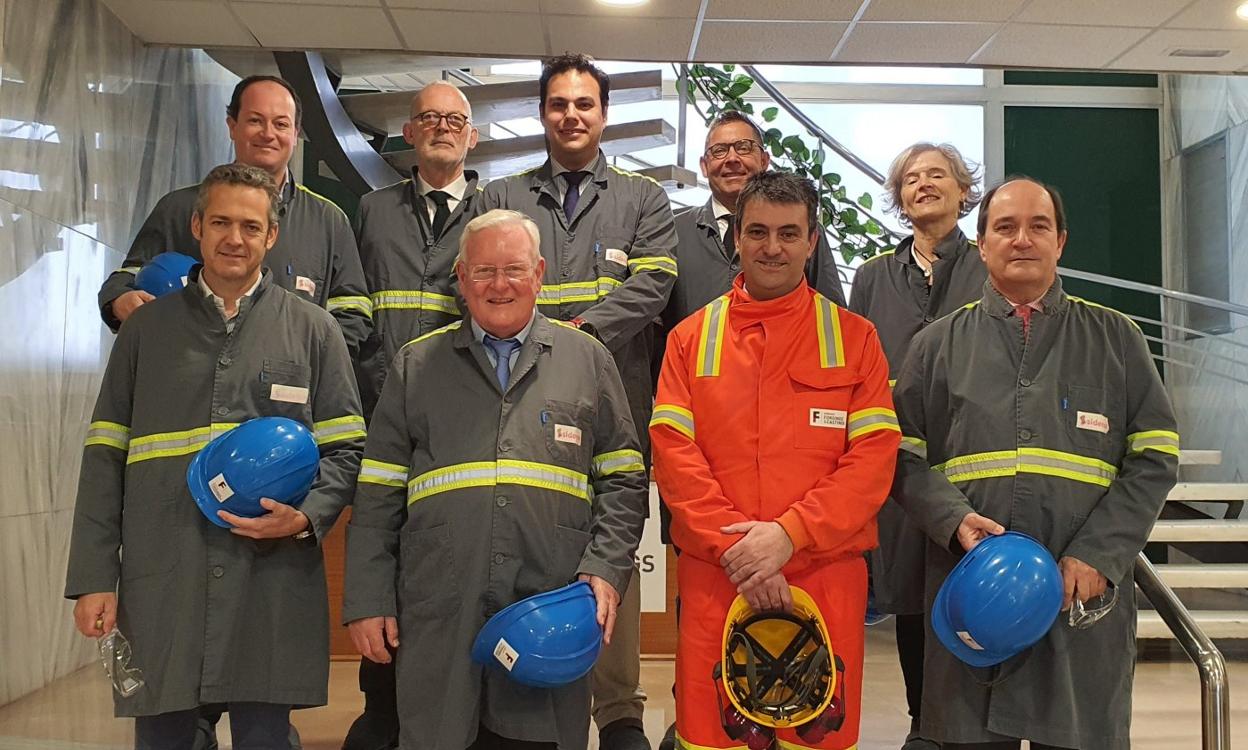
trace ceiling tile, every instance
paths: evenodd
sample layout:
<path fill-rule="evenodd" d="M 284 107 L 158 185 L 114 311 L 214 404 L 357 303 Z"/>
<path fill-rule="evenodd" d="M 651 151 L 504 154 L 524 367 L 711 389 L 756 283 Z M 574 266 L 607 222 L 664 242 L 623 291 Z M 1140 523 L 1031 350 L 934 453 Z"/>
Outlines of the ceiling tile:
<path fill-rule="evenodd" d="M 1140 43 L 1110 65 L 1114 69 L 1219 72 L 1231 72 L 1248 65 L 1248 31 L 1213 31 L 1161 29 L 1153 32 Z M 1220 58 L 1188 58 L 1172 57 L 1167 53 L 1176 48 L 1227 49 L 1230 53 Z"/>
<path fill-rule="evenodd" d="M 256 40 L 239 24 L 226 6 L 215 0 L 106 0 L 106 5 L 130 30 L 135 36 L 147 43 L 210 47 L 215 46 L 257 46 Z"/>
<path fill-rule="evenodd" d="M 544 19 L 549 36 L 552 52 L 581 51 L 601 60 L 654 60 L 663 61 L 685 58 L 691 42 L 695 23 L 692 18 L 659 19 L 546 15 Z"/>
<path fill-rule="evenodd" d="M 318 6 L 299 4 L 246 2 L 232 5 L 235 11 L 263 46 L 305 49 L 369 49 L 390 50 L 400 48 L 400 44 L 384 12 L 379 8 Z"/>
<path fill-rule="evenodd" d="M 861 20 L 865 21 L 998 22 L 1006 21 L 1027 0 L 958 0 L 954 2 L 934 2 L 930 0 L 872 0 Z"/>
<path fill-rule="evenodd" d="M 410 49 L 428 53 L 511 55 L 519 56 L 540 57 L 547 54 L 540 18 L 537 14 L 499 13 L 485 15 L 473 12 L 433 11 L 393 9 L 392 14 Z"/>
<path fill-rule="evenodd" d="M 495 12 L 540 13 L 540 5 L 539 0 L 386 0 L 386 5 L 393 9 L 408 8 L 415 8 L 433 10 L 478 11 Z"/>
<path fill-rule="evenodd" d="M 699 11 L 701 0 L 651 0 L 643 5 L 635 7 L 618 7 L 608 6 L 594 0 L 543 0 L 542 10 L 545 15 L 562 15 L 605 16 L 615 18 L 636 18 L 640 17 L 661 18 L 678 18 L 695 19 Z"/>
<path fill-rule="evenodd" d="M 1066 26 L 1010 23 L 997 33 L 983 51 L 970 62 L 980 65 L 1031 67 L 1099 69 L 1149 33 L 1150 29 L 1091 26 Z"/>
<path fill-rule="evenodd" d="M 1242 0 L 1198 0 L 1165 25 L 1169 28 L 1241 30 L 1248 30 L 1248 22 L 1237 18 L 1236 9 Z"/>
<path fill-rule="evenodd" d="M 703 23 L 695 56 L 698 61 L 730 63 L 776 63 L 797 62 L 817 63 L 826 62 L 847 27 L 847 23 L 819 22 L 773 22 L 715 21 L 708 20 Z"/>
<path fill-rule="evenodd" d="M 756 0 L 709 0 L 705 19 L 738 20 L 851 21 L 861 5 L 860 0 L 772 0 L 763 4 Z"/>
<path fill-rule="evenodd" d="M 1031 2 L 1012 21 L 1056 25 L 1122 26 L 1127 27 L 1156 27 L 1184 7 L 1190 0 L 1096 0 L 1043 0 L 1043 2 Z"/>
<path fill-rule="evenodd" d="M 858 23 L 852 30 L 848 40 L 835 59 L 836 62 L 851 63 L 920 64 L 965 63 L 999 26 L 986 23 Z"/>

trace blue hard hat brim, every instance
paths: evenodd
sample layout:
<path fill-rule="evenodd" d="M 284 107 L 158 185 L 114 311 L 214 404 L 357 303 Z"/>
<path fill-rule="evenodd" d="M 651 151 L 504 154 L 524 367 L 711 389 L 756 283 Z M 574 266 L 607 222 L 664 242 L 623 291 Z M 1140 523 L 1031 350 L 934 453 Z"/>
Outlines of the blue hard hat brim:
<path fill-rule="evenodd" d="M 218 516 L 217 511 L 220 505 L 210 490 L 204 468 L 204 455 L 208 450 L 204 449 L 197 452 L 188 467 L 187 474 L 187 486 L 201 513 L 211 522 L 219 527 L 228 529 L 233 527 Z"/>
<path fill-rule="evenodd" d="M 539 607 L 586 596 L 593 597 L 592 589 L 587 582 L 579 581 L 563 587 L 517 601 L 490 617 L 475 638 L 471 651 L 471 657 L 474 662 L 488 668 L 501 667 L 494 657 L 494 648 L 512 624 Z M 577 652 L 563 656 L 564 660 L 585 655 L 592 651 L 596 653 L 584 671 L 574 677 L 568 676 L 561 680 L 555 681 L 524 679 L 521 674 L 514 670 L 509 673 L 509 677 L 518 683 L 536 687 L 552 688 L 570 684 L 591 671 L 601 645 L 601 627 L 594 642 Z M 530 663 L 541 661 L 540 657 L 530 654 L 526 657 Z"/>
<path fill-rule="evenodd" d="M 938 592 L 933 604 L 931 617 L 933 630 L 941 644 L 957 658 L 972 667 L 983 668 L 994 666 L 1007 660 L 1015 654 L 1001 654 L 984 650 L 978 650 L 969 646 L 958 636 L 949 620 L 947 609 L 947 588 L 942 585 Z"/>

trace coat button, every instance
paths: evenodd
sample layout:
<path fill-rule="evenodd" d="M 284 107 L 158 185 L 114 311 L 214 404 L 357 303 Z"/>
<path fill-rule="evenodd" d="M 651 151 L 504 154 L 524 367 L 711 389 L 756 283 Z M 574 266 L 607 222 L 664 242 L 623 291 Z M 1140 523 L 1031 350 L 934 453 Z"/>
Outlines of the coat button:
<path fill-rule="evenodd" d="M 1032 437 L 1032 431 L 1025 429 L 1021 429 L 1018 434 L 1019 439 L 1023 441 L 1029 441 Z"/>
<path fill-rule="evenodd" d="M 1022 378 L 1019 382 L 1021 386 L 1025 387 L 1029 387 L 1033 382 L 1028 378 Z"/>
<path fill-rule="evenodd" d="M 499 442 L 499 451 L 503 453 L 511 452 L 512 447 L 512 442 L 509 440 L 504 440 Z"/>
<path fill-rule="evenodd" d="M 228 415 L 229 411 L 227 407 L 222 406 L 215 409 L 215 413 L 219 416 L 223 416 Z"/>
<path fill-rule="evenodd" d="M 503 554 L 497 552 L 493 557 L 493 562 L 496 564 L 502 564 L 505 558 Z"/>
<path fill-rule="evenodd" d="M 935 320 L 934 316 L 930 315 L 926 315 L 924 318 L 924 322 L 926 323 L 930 323 L 934 321 Z"/>
<path fill-rule="evenodd" d="M 224 356 L 219 359 L 219 364 L 223 367 L 227 367 L 232 364 L 232 360 L 229 356 Z"/>
<path fill-rule="evenodd" d="M 224 569 L 221 565 L 212 566 L 211 573 L 214 578 L 222 578 L 224 574 Z"/>
<path fill-rule="evenodd" d="M 504 508 L 508 505 L 509 501 L 506 496 L 499 496 L 496 500 L 496 505 L 500 508 Z"/>

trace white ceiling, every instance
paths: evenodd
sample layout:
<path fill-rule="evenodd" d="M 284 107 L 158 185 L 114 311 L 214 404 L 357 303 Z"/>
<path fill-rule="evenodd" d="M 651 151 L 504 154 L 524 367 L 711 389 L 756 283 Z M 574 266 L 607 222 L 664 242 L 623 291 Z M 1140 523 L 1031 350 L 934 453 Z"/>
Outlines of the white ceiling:
<path fill-rule="evenodd" d="M 569 50 L 582 51 L 602 59 L 758 63 L 929 64 L 1121 71 L 1163 71 L 1248 73 L 1248 23 L 1234 14 L 1240 0 L 651 0 L 641 8 L 619 9 L 584 0 L 102 0 L 136 36 L 148 43 L 177 46 L 349 50 L 471 56 L 536 58 Z M 1176 48 L 1227 50 L 1223 56 L 1200 58 L 1170 56 Z"/>

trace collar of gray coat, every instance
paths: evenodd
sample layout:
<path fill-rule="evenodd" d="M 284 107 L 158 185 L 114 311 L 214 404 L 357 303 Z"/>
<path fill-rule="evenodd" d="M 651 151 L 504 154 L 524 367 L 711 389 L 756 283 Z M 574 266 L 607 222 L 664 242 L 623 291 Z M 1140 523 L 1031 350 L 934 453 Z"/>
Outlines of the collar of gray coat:
<path fill-rule="evenodd" d="M 199 285 L 199 274 L 203 267 L 201 263 L 194 265 L 188 275 L 188 280 L 182 294 L 186 294 L 193 300 L 192 304 L 209 311 L 218 320 L 222 320 L 211 297 L 204 295 Z M 265 291 L 273 284 L 271 271 L 266 266 L 262 271 L 260 280 L 252 293 L 240 299 L 238 313 L 233 320 L 239 321 L 249 309 L 259 302 Z"/>
<path fill-rule="evenodd" d="M 414 165 L 410 169 L 410 177 L 408 185 L 408 197 L 410 205 L 423 207 L 423 198 L 420 192 L 418 166 Z M 479 173 L 474 170 L 464 169 L 463 174 L 466 184 L 464 193 L 460 201 L 461 205 L 467 204 L 478 191 Z"/>
<path fill-rule="evenodd" d="M 982 299 L 980 305 L 992 317 L 1003 319 L 1009 317 L 1014 311 L 1014 307 L 992 284 L 991 277 L 984 282 Z M 1070 304 L 1068 296 L 1063 292 L 1061 276 L 1058 276 L 1052 285 L 1042 298 L 1042 310 L 1034 312 L 1038 315 L 1055 316 L 1065 313 Z"/>
<path fill-rule="evenodd" d="M 554 324 L 545 316 L 539 312 L 535 316 L 529 333 L 526 339 L 526 346 L 529 341 L 549 347 L 553 344 Z M 471 317 L 468 313 L 464 315 L 464 324 L 451 333 L 454 347 L 458 349 L 467 349 L 476 341 L 472 328 Z"/>
<path fill-rule="evenodd" d="M 530 173 L 530 188 L 536 191 L 545 188 L 553 191 L 558 198 L 559 186 L 555 185 L 554 167 L 552 158 L 548 156 L 547 160 L 538 168 Z M 591 179 L 601 187 L 605 187 L 608 181 L 609 167 L 604 153 L 600 149 L 596 160 Z"/>

